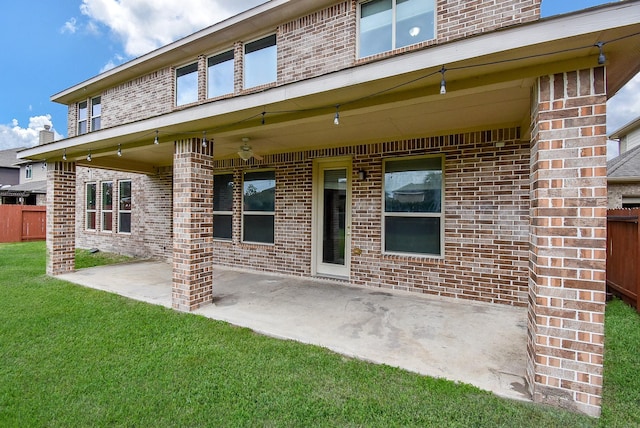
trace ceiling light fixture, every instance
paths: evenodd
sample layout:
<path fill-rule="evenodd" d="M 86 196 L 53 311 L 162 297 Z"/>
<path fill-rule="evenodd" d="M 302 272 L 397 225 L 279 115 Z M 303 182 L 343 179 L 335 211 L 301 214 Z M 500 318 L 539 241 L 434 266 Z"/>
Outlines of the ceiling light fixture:
<path fill-rule="evenodd" d="M 155 131 L 156 133 L 154 141 L 154 144 L 157 145 L 159 144 L 159 139 L 158 135 L 159 131 L 157 130 Z"/>

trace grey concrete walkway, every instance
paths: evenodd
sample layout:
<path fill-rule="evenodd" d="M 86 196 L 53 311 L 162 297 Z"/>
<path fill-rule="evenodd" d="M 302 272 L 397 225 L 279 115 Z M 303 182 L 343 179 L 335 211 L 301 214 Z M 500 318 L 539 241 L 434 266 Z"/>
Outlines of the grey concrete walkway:
<path fill-rule="evenodd" d="M 353 287 L 332 282 L 243 272 L 217 267 L 214 274 L 214 303 L 197 310 L 197 314 L 249 328 L 266 335 L 322 346 L 345 355 L 398 367 L 418 373 L 472 384 L 505 397 L 528 400 L 524 379 L 526 367 L 526 309 L 375 289 Z M 145 302 L 171 307 L 171 266 L 161 262 L 139 262 L 86 269 L 58 277 L 77 284 L 114 293 Z"/>

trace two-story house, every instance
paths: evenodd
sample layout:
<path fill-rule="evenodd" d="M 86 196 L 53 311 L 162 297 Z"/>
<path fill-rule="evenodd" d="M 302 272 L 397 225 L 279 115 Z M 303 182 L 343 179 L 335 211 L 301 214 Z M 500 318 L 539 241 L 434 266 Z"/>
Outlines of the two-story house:
<path fill-rule="evenodd" d="M 74 246 L 89 246 L 166 258 L 173 264 L 173 306 L 187 311 L 212 302 L 212 267 L 221 265 L 308 277 L 324 277 L 353 284 L 528 307 L 528 387 L 533 399 L 596 415 L 600 413 L 604 332 L 607 186 L 606 179 L 606 101 L 640 70 L 640 1 L 630 0 L 547 19 L 540 19 L 540 0 L 273 0 L 57 93 L 52 100 L 69 106 L 68 138 L 21 152 L 24 159 L 48 161 L 47 273 L 54 275 L 74 270 Z"/>

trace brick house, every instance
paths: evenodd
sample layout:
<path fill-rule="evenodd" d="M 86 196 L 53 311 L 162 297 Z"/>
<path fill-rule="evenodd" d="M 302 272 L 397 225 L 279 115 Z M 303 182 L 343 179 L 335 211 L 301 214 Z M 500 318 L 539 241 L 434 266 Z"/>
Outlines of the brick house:
<path fill-rule="evenodd" d="M 48 273 L 54 275 L 73 270 L 75 245 L 165 258 L 173 263 L 173 306 L 186 312 L 212 301 L 212 266 L 223 265 L 291 275 L 332 278 L 347 283 L 529 307 L 527 384 L 533 399 L 596 415 L 600 413 L 604 329 L 607 185 L 606 180 L 606 101 L 640 69 L 637 47 L 640 39 L 640 1 L 626 1 L 547 19 L 540 19 L 540 0 L 372 0 L 274 0 L 159 49 L 54 95 L 52 100 L 69 106 L 67 139 L 21 152 L 24 158 L 48 161 Z"/>
<path fill-rule="evenodd" d="M 619 141 L 620 151 L 619 156 L 607 162 L 608 189 L 608 206 L 610 209 L 623 208 L 635 208 L 640 207 L 640 117 L 625 125 L 611 134 L 608 138 Z"/>

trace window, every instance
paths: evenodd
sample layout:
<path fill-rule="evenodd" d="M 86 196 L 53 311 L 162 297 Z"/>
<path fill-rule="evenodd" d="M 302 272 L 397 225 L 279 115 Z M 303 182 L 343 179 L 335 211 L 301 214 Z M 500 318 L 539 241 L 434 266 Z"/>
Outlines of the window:
<path fill-rule="evenodd" d="M 194 63 L 189 65 L 176 69 L 176 105 L 179 106 L 192 103 L 198 100 L 198 63 Z"/>
<path fill-rule="evenodd" d="M 96 97 L 91 100 L 91 131 L 96 131 L 101 129 L 101 97 Z"/>
<path fill-rule="evenodd" d="M 388 253 L 402 253 L 438 256 L 442 256 L 443 204 L 443 159 L 441 155 L 437 157 L 419 157 L 384 161 L 384 251 Z"/>
<path fill-rule="evenodd" d="M 25 179 L 32 179 L 32 176 L 33 168 L 31 164 L 25 166 Z"/>
<path fill-rule="evenodd" d="M 220 174 L 214 176 L 213 214 L 213 237 L 217 239 L 232 240 L 232 235 L 233 199 L 233 189 L 234 185 L 233 178 L 233 174 Z"/>
<path fill-rule="evenodd" d="M 429 40 L 435 38 L 434 0 L 374 0 L 360 3 L 359 30 L 359 57 L 364 57 L 384 52 Z"/>
<path fill-rule="evenodd" d="M 97 194 L 96 189 L 96 183 L 86 183 L 86 201 L 85 205 L 86 213 L 86 230 L 96 230 L 96 198 Z"/>
<path fill-rule="evenodd" d="M 232 93 L 234 92 L 234 51 L 229 51 L 224 53 L 208 58 L 208 92 L 207 97 L 212 98 Z"/>
<path fill-rule="evenodd" d="M 244 87 L 249 88 L 274 82 L 277 80 L 277 55 L 276 36 L 272 35 L 245 45 L 244 69 Z"/>
<path fill-rule="evenodd" d="M 243 242 L 269 243 L 274 243 L 275 199 L 275 171 L 256 171 L 245 173 L 243 187 Z"/>
<path fill-rule="evenodd" d="M 118 223 L 118 232 L 125 233 L 131 233 L 131 217 L 132 203 L 131 180 L 124 180 L 119 182 L 119 189 L 118 196 L 119 200 Z"/>
<path fill-rule="evenodd" d="M 113 182 L 103 182 L 101 188 L 102 192 L 101 196 L 102 202 L 101 208 L 102 218 L 102 222 L 101 226 L 103 231 L 108 231 L 110 232 L 114 229 L 112 228 L 113 222 Z"/>
<path fill-rule="evenodd" d="M 86 100 L 78 104 L 78 135 L 86 134 L 88 131 L 88 124 L 87 120 L 88 116 L 88 104 Z"/>

